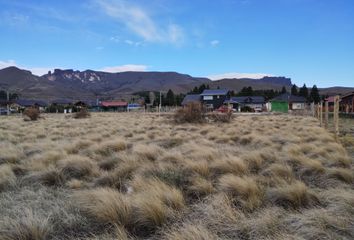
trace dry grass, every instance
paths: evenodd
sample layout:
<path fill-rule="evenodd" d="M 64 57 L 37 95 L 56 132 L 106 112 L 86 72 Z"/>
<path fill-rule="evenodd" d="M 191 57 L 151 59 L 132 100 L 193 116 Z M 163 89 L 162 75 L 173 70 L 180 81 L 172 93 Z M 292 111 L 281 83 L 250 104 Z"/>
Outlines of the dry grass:
<path fill-rule="evenodd" d="M 262 202 L 262 195 L 263 195 L 262 191 L 258 186 L 258 185 L 254 179 L 250 177 L 241 177 L 235 176 L 231 174 L 223 175 L 219 180 L 219 186 L 220 190 L 234 197 L 236 202 L 241 204 L 241 208 L 242 207 L 246 209 L 252 210 L 260 206 Z"/>
<path fill-rule="evenodd" d="M 85 213 L 93 217 L 98 221 L 105 223 L 118 224 L 122 226 L 130 224 L 132 216 L 132 208 L 131 204 L 127 198 L 122 194 L 115 190 L 107 188 L 98 188 L 96 189 L 80 191 L 76 192 L 73 197 L 73 201 L 77 207 L 78 207 Z"/>
<path fill-rule="evenodd" d="M 340 139 L 346 148 L 336 141 L 331 133 L 320 127 L 315 119 L 306 117 L 285 115 L 239 115 L 227 122 L 176 123 L 170 115 L 162 116 L 138 113 L 93 113 L 89 119 L 66 118 L 59 114 L 46 115 L 40 121 L 24 122 L 21 117 L 12 116 L 0 119 L 0 239 L 214 239 L 354 239 L 354 223 L 352 219 L 354 212 L 353 168 L 351 138 L 348 134 Z"/>

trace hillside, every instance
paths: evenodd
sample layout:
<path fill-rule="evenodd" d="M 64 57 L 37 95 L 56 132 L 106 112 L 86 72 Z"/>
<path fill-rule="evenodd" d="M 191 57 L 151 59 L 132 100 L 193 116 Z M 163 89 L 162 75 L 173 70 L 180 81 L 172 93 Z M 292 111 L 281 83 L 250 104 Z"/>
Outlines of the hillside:
<path fill-rule="evenodd" d="M 0 88 L 9 90 L 20 94 L 21 98 L 39 98 L 44 100 L 63 99 L 94 99 L 98 96 L 102 98 L 123 98 L 131 95 L 135 92 L 144 91 L 167 91 L 171 89 L 176 93 L 187 93 L 196 86 L 203 84 L 207 84 L 212 88 L 225 88 L 238 92 L 244 87 L 251 86 L 254 90 L 265 89 L 269 89 L 280 90 L 284 85 L 289 91 L 292 84 L 290 78 L 282 77 L 265 77 L 261 79 L 224 79 L 216 81 L 212 81 L 207 78 L 200 78 L 174 72 L 126 72 L 112 73 L 88 70 L 84 71 L 64 70 L 57 69 L 52 73 L 41 76 L 34 75 L 29 71 L 24 70 L 14 67 L 10 67 L 0 70 Z M 327 95 L 342 94 L 350 91 L 354 91 L 354 88 L 334 87 L 332 88 L 321 88 L 319 93 Z"/>
<path fill-rule="evenodd" d="M 289 91 L 290 89 L 292 84 L 290 78 L 280 77 L 265 77 L 261 79 L 251 79 L 247 78 L 239 79 L 223 79 L 215 81 L 214 81 L 209 85 L 213 88 L 218 88 L 216 87 L 225 88 L 232 90 L 238 91 L 244 87 L 246 87 L 250 86 L 255 90 L 268 89 L 281 90 L 284 85 Z"/>

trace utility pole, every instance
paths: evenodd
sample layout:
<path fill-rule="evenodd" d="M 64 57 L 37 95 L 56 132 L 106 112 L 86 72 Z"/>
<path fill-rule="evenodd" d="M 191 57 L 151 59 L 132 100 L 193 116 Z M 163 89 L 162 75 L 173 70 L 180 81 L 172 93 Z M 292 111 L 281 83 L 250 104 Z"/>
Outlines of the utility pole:
<path fill-rule="evenodd" d="M 161 113 L 162 100 L 161 93 L 161 92 L 160 90 L 160 98 L 159 111 L 159 117 Z"/>
<path fill-rule="evenodd" d="M 7 115 L 10 115 L 9 99 L 10 100 L 9 92 L 7 89 Z"/>

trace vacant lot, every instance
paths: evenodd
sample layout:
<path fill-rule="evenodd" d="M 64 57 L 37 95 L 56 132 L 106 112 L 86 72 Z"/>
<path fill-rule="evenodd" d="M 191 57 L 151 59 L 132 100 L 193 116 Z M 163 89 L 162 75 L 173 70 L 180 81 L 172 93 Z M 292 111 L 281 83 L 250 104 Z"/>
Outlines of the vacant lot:
<path fill-rule="evenodd" d="M 230 123 L 188 124 L 175 124 L 170 117 L 129 113 L 111 114 L 94 114 L 88 119 L 78 119 L 66 118 L 62 115 L 48 115 L 36 122 L 25 122 L 19 117 L 0 118 L 0 239 L 189 239 L 201 240 L 216 239 L 354 239 L 354 197 L 352 160 L 343 146 L 335 141 L 332 135 L 322 128 L 314 118 L 283 115 L 236 116 Z"/>

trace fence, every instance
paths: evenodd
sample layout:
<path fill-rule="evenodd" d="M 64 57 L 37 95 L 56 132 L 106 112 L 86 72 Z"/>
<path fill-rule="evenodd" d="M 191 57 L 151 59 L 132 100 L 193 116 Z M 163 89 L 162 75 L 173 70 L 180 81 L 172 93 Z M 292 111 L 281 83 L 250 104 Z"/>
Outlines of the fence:
<path fill-rule="evenodd" d="M 320 103 L 316 104 L 312 104 L 312 110 L 313 117 L 315 117 L 319 120 L 320 124 L 321 127 L 325 127 L 326 129 L 330 130 L 333 130 L 334 134 L 335 132 L 336 139 L 339 135 L 339 107 L 340 97 L 335 95 L 334 99 L 333 116 L 333 124 L 334 125 L 330 124 L 329 109 L 328 103 L 326 100 L 325 102 L 321 101 Z M 334 126 L 332 127 L 334 128 L 330 129 L 330 126 Z"/>

